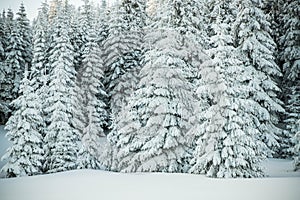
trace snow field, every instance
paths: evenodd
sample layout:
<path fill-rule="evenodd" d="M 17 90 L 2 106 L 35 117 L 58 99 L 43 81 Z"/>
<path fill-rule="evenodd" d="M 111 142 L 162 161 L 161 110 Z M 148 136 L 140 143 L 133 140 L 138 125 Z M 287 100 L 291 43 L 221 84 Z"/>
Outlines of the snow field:
<path fill-rule="evenodd" d="M 163 199 L 181 200 L 183 199 L 190 200 L 207 199 L 205 200 L 215 199 L 230 200 L 234 199 L 253 200 L 298 200 L 300 196 L 299 189 L 300 181 L 300 177 L 293 177 L 249 179 L 212 179 L 201 175 L 179 174 L 147 173 L 127 174 L 90 170 L 78 170 L 40 176 L 5 179 L 0 179 L 0 196 L 2 200 L 69 200 L 95 199 L 116 200 L 126 199 L 135 200 L 158 200 Z"/>
<path fill-rule="evenodd" d="M 294 171 L 293 162 L 293 160 L 275 159 L 266 159 L 262 164 L 266 173 L 266 175 L 273 178 L 278 177 L 300 177 L 300 170 L 296 171 Z M 300 198 L 300 195 L 299 196 Z"/>

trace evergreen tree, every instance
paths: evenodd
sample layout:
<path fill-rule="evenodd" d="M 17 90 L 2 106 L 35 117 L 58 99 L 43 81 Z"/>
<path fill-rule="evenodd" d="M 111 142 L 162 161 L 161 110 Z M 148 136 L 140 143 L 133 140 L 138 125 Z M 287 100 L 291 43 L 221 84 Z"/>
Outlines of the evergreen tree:
<path fill-rule="evenodd" d="M 279 60 L 279 55 L 278 55 L 280 47 L 279 40 L 280 40 L 280 36 L 282 32 L 281 22 L 282 12 L 283 11 L 282 7 L 283 3 L 283 0 L 263 0 L 263 4 L 262 8 L 264 12 L 266 15 L 268 22 L 269 20 L 271 30 L 270 34 L 272 37 L 276 45 L 275 56 L 277 64 Z"/>
<path fill-rule="evenodd" d="M 32 87 L 32 82 L 28 78 L 28 71 L 26 70 L 24 77 L 21 83 L 20 90 L 20 95 L 17 99 L 12 102 L 15 111 L 8 121 L 5 128 L 8 131 L 6 135 L 12 143 L 12 145 L 7 151 L 3 158 L 8 160 L 8 162 L 2 169 L 6 174 L 7 177 L 14 177 L 19 176 L 34 175 L 42 173 L 42 169 L 44 158 L 43 154 L 44 152 L 42 147 L 43 143 L 43 138 L 42 138 L 44 123 L 42 116 L 40 104 L 37 103 L 38 95 L 34 91 Z"/>
<path fill-rule="evenodd" d="M 74 17 L 71 21 L 72 32 L 70 33 L 71 41 L 72 44 L 74 49 L 74 63 L 76 70 L 76 71 L 80 71 L 80 69 L 82 65 L 83 56 L 83 52 L 84 44 L 87 43 L 87 39 L 88 31 L 90 27 L 89 24 L 94 22 L 91 21 L 95 19 L 92 18 L 92 10 L 93 12 L 92 6 L 89 0 L 84 0 L 84 5 L 79 8 L 78 11 L 75 12 Z"/>
<path fill-rule="evenodd" d="M 299 30 L 300 24 L 299 14 L 300 10 L 299 5 L 300 7 L 300 2 L 296 0 L 288 0 L 284 5 L 283 11 L 284 11 L 282 20 L 283 28 L 284 32 L 280 39 L 281 44 L 282 46 L 281 59 L 283 63 L 284 78 L 286 82 L 292 81 L 292 83 L 297 81 L 300 76 L 300 63 L 299 59 L 300 51 L 300 46 L 299 42 L 300 36 Z"/>
<path fill-rule="evenodd" d="M 81 52 L 81 48 L 83 44 L 81 32 L 80 30 L 81 26 L 80 16 L 80 12 L 81 6 L 75 13 L 73 18 L 72 18 L 70 26 L 71 26 L 71 30 L 72 30 L 70 34 L 71 43 L 74 49 L 74 64 L 76 71 L 79 71 L 81 65 L 82 59 Z"/>
<path fill-rule="evenodd" d="M 45 95 L 46 91 L 46 86 L 48 82 L 48 76 L 47 78 L 48 73 L 47 66 L 46 67 L 47 61 L 47 52 L 49 48 L 49 27 L 48 14 L 49 8 L 48 3 L 44 2 L 41 7 L 34 27 L 34 35 L 33 50 L 32 69 L 32 73 L 31 77 L 34 83 L 34 89 L 39 92 L 37 93 L 42 96 Z"/>
<path fill-rule="evenodd" d="M 259 164 L 264 156 L 264 143 L 260 142 L 257 136 L 260 132 L 257 129 L 254 123 L 255 118 L 250 107 L 256 107 L 256 102 L 249 98 L 249 93 L 254 90 L 246 84 L 250 80 L 248 68 L 244 67 L 238 56 L 237 51 L 233 46 L 233 38 L 231 34 L 230 23 L 228 25 L 229 9 L 231 5 L 227 2 L 216 0 L 211 3 L 211 28 L 214 34 L 210 38 L 211 47 L 208 52 L 212 59 L 210 65 L 203 66 L 200 71 L 202 79 L 197 91 L 201 102 L 208 102 L 208 108 L 199 113 L 200 117 L 199 125 L 190 130 L 199 137 L 192 161 L 191 173 L 204 173 L 208 176 L 221 178 L 236 177 L 257 177 L 263 174 Z"/>
<path fill-rule="evenodd" d="M 2 86 L 5 82 L 6 71 L 5 66 L 5 56 L 6 58 L 5 52 L 7 45 L 7 38 L 8 36 L 6 30 L 6 20 L 5 11 L 3 11 L 3 13 L 0 17 L 0 88 L 4 87 Z M 0 89 L 0 124 L 4 124 L 6 122 L 8 115 L 10 109 L 9 108 L 7 100 L 6 102 L 6 97 L 4 91 Z"/>
<path fill-rule="evenodd" d="M 76 97 L 76 91 L 78 91 L 76 84 L 76 73 L 73 61 L 74 57 L 73 52 L 73 48 L 70 42 L 68 26 L 69 20 L 66 15 L 67 13 L 67 6 L 63 6 L 58 11 L 53 23 L 55 26 L 51 35 L 52 43 L 49 55 L 49 71 L 50 69 L 49 80 L 50 80 L 46 102 L 48 106 L 45 110 L 47 117 L 47 121 L 48 125 L 46 130 L 45 141 L 46 144 L 45 149 L 46 157 L 45 168 L 48 173 L 75 169 L 77 166 L 77 157 L 79 149 L 80 139 L 80 134 L 78 128 L 79 121 L 77 120 L 78 112 L 80 111 Z"/>
<path fill-rule="evenodd" d="M 4 52 L 2 59 L 3 59 L 0 65 L 0 101 L 1 111 L 0 111 L 3 118 L 1 121 L 6 122 L 11 113 L 11 109 L 9 105 L 12 100 L 16 98 L 18 90 L 17 92 L 13 91 L 13 87 L 14 77 L 13 75 L 14 71 L 11 67 L 13 66 L 9 64 L 14 61 L 10 60 L 13 57 L 11 51 L 16 52 L 11 49 L 18 49 L 17 52 L 19 51 L 18 47 L 13 45 L 19 41 L 14 41 L 14 37 L 16 37 L 16 31 L 15 29 L 14 34 L 12 34 L 15 23 L 14 19 L 14 15 L 11 9 L 8 9 L 6 17 L 4 11 L 2 17 L 4 23 L 3 30 L 4 31 L 3 36 L 1 39 L 4 43 Z"/>
<path fill-rule="evenodd" d="M 248 83 L 256 90 L 252 94 L 252 99 L 258 103 L 264 111 L 263 114 L 254 109 L 257 119 L 256 125 L 257 123 L 261 134 L 261 138 L 269 148 L 269 156 L 274 155 L 278 156 L 278 151 L 280 148 L 281 138 L 283 131 L 278 125 L 279 121 L 278 116 L 286 111 L 281 107 L 282 103 L 278 98 L 277 94 L 281 91 L 276 81 L 282 76 L 280 69 L 275 62 L 274 52 L 276 45 L 270 35 L 270 25 L 266 18 L 266 16 L 261 9 L 262 1 L 246 0 L 238 0 L 234 2 L 239 6 L 236 23 L 234 28 L 235 38 L 235 43 L 242 53 L 244 65 L 253 69 L 253 79 Z"/>
<path fill-rule="evenodd" d="M 300 120 L 298 120 L 295 125 L 297 126 L 298 133 L 297 131 L 293 138 L 295 145 L 293 149 L 294 157 L 294 164 L 295 170 L 299 170 L 300 168 Z"/>
<path fill-rule="evenodd" d="M 300 100 L 299 102 L 300 94 L 300 83 L 296 83 L 297 85 L 289 87 L 289 92 L 287 95 L 287 103 L 286 107 L 287 111 L 287 118 L 285 119 L 286 127 L 287 131 L 286 131 L 289 137 L 287 137 L 287 146 L 285 146 L 284 153 L 289 154 L 287 155 L 292 155 L 296 153 L 297 156 L 297 152 L 294 152 L 293 151 L 294 145 L 298 145 L 297 142 L 297 138 L 296 134 L 300 131 L 299 126 L 296 122 L 300 120 Z"/>
<path fill-rule="evenodd" d="M 21 43 L 22 47 L 22 57 L 25 62 L 24 64 L 25 64 L 30 67 L 28 68 L 30 69 L 32 57 L 33 57 L 32 52 L 32 34 L 31 29 L 28 18 L 27 19 L 25 8 L 23 2 L 22 2 L 19 9 L 19 12 L 17 12 L 17 16 L 16 20 L 18 33 L 20 36 Z"/>
<path fill-rule="evenodd" d="M 101 164 L 105 169 L 113 171 L 117 171 L 121 170 L 123 166 L 128 166 L 134 155 L 134 152 L 136 152 L 136 147 L 135 149 L 130 146 L 132 146 L 133 138 L 136 138 L 138 131 L 141 127 L 140 116 L 137 111 L 137 105 L 135 105 L 139 100 L 139 96 L 134 93 L 130 96 L 128 104 L 124 106 L 118 116 L 113 120 L 112 125 L 113 129 L 107 136 L 108 141 L 101 156 Z"/>
<path fill-rule="evenodd" d="M 49 70 L 47 67 L 48 57 L 47 59 L 47 54 L 49 47 L 49 38 L 48 29 L 49 31 L 48 10 L 49 8 L 47 3 L 45 1 L 41 6 L 36 22 L 34 26 L 33 51 L 33 57 L 31 67 L 31 72 L 30 76 L 32 84 L 33 91 L 37 94 L 39 98 L 35 101 L 40 105 L 41 109 L 41 113 L 43 118 L 44 124 L 43 130 L 47 129 L 46 128 L 46 116 L 45 112 L 46 104 L 45 100 L 47 96 L 48 91 L 49 75 Z M 42 136 L 45 137 L 46 131 L 42 131 Z"/>
<path fill-rule="evenodd" d="M 203 49 L 208 49 L 208 38 L 206 31 L 208 24 L 208 18 L 204 16 L 208 13 L 208 9 L 207 5 L 205 1 L 189 0 L 191 1 L 185 0 L 176 0 L 171 4 L 173 4 L 172 8 L 172 12 L 174 16 L 171 22 L 178 30 L 181 34 L 185 35 L 184 42 L 188 49 L 190 54 L 195 53 L 193 54 L 202 53 Z"/>
<path fill-rule="evenodd" d="M 82 101 L 82 105 L 84 116 L 85 128 L 84 126 L 83 133 L 82 142 L 84 146 L 83 154 L 81 158 L 82 162 L 80 167 L 85 168 L 92 168 L 96 169 L 101 167 L 98 160 L 99 155 L 100 137 L 105 136 L 103 128 L 106 124 L 107 118 L 108 118 L 107 113 L 105 109 L 106 105 L 103 100 L 106 96 L 106 92 L 104 90 L 104 86 L 102 82 L 104 75 L 103 68 L 103 62 L 101 58 L 101 50 L 97 43 L 96 31 L 92 19 L 88 18 L 93 16 L 86 16 L 86 21 L 87 25 L 86 34 L 87 32 L 86 40 L 88 41 L 84 46 L 82 53 L 83 59 L 79 78 L 80 86 L 83 98 Z"/>
<path fill-rule="evenodd" d="M 298 149 L 297 148 L 299 141 L 296 135 L 299 131 L 299 127 L 297 124 L 300 118 L 300 105 L 299 101 L 300 95 L 300 81 L 299 83 L 300 75 L 300 46 L 299 42 L 300 38 L 300 21 L 299 17 L 300 9 L 300 2 L 298 1 L 288 0 L 283 5 L 282 21 L 283 29 L 283 33 L 280 39 L 281 49 L 280 57 L 283 64 L 283 71 L 284 75 L 283 80 L 283 84 L 284 88 L 283 95 L 287 113 L 285 121 L 287 131 L 287 136 L 286 140 L 287 145 L 285 147 L 288 154 L 293 153 L 291 146 L 296 141 L 294 149 Z M 299 155 L 299 147 L 298 152 L 294 152 L 295 156 Z M 289 140 L 290 138 L 296 138 L 290 142 Z"/>
<path fill-rule="evenodd" d="M 6 26 L 2 26 L 4 32 L 2 41 L 4 49 L 2 56 L 2 60 L 0 66 L 0 76 L 2 77 L 0 80 L 1 89 L 0 90 L 1 95 L 0 100 L 0 106 L 4 116 L 4 121 L 6 121 L 6 118 L 10 115 L 11 109 L 9 106 L 10 102 L 18 97 L 18 93 L 20 84 L 24 71 L 26 65 L 30 66 L 32 57 L 30 44 L 31 42 L 30 28 L 23 4 L 21 4 L 20 10 L 17 14 L 19 15 L 15 21 L 13 18 L 13 13 L 11 9 L 8 9 L 7 16 L 5 19 L 4 24 Z M 4 21 L 4 15 L 3 18 Z"/>
<path fill-rule="evenodd" d="M 168 20 L 170 25 L 176 29 L 182 36 L 181 46 L 181 51 L 180 58 L 184 60 L 187 64 L 184 70 L 188 80 L 193 84 L 193 91 L 195 91 L 199 82 L 200 77 L 199 72 L 203 64 L 208 62 L 209 58 L 205 51 L 209 46 L 208 39 L 208 17 L 204 17 L 208 15 L 208 6 L 206 1 L 184 0 L 174 0 L 170 5 L 170 15 Z M 190 131 L 188 135 L 191 148 L 191 152 L 195 147 L 195 141 L 197 140 L 197 136 L 193 134 L 193 131 Z M 199 122 L 192 122 L 196 119 L 192 117 L 191 122 L 197 123 Z M 157 22 L 156 26 L 161 22 Z M 200 105 L 204 102 L 199 102 Z M 204 103 L 202 106 L 204 109 Z"/>
<path fill-rule="evenodd" d="M 5 58 L 5 49 L 7 45 L 7 37 L 5 28 L 6 20 L 5 12 L 4 11 L 3 15 L 0 16 L 0 63 L 2 64 L 4 62 Z"/>
<path fill-rule="evenodd" d="M 24 72 L 25 62 L 22 56 L 23 47 L 22 46 L 22 41 L 20 40 L 20 36 L 16 27 L 17 26 L 13 26 L 10 35 L 8 39 L 8 45 L 6 49 L 5 70 L 5 79 L 3 83 L 2 81 L 2 86 L 1 88 L 3 92 L 1 92 L 5 97 L 7 102 L 10 103 L 14 98 L 15 100 L 18 96 L 18 92 L 22 78 Z"/>
<path fill-rule="evenodd" d="M 102 47 L 105 40 L 107 39 L 108 35 L 108 27 L 109 11 L 106 0 L 102 0 L 101 3 L 100 7 L 98 7 L 96 15 L 97 20 L 96 21 L 96 30 L 98 30 L 97 39 L 97 41 L 98 45 Z"/>
<path fill-rule="evenodd" d="M 208 25 L 207 17 L 203 17 L 207 14 L 207 7 L 204 1 L 189 0 L 174 0 L 170 5 L 170 14 L 168 17 L 168 23 L 173 27 L 183 36 L 181 41 L 182 45 L 182 51 L 180 55 L 183 60 L 188 64 L 186 69 L 184 69 L 187 73 L 188 78 L 190 82 L 195 83 L 199 77 L 196 77 L 200 66 L 204 61 L 208 59 L 208 56 L 204 53 L 204 49 L 208 49 L 208 42 L 206 30 Z M 160 22 L 156 20 L 154 15 L 154 26 L 158 26 Z M 146 43 L 147 50 L 149 48 Z M 151 44 L 151 41 L 148 42 Z"/>
<path fill-rule="evenodd" d="M 130 94 L 136 82 L 136 71 L 138 71 L 140 66 L 140 60 L 142 56 L 142 48 L 141 50 L 143 35 L 143 29 L 145 22 L 145 2 L 138 0 L 131 1 L 123 0 L 120 5 L 113 10 L 111 18 L 109 22 L 109 33 L 107 38 L 104 42 L 103 48 L 104 50 L 104 64 L 106 68 L 106 73 L 108 78 L 106 82 L 106 87 L 109 97 L 109 103 L 112 115 L 113 118 L 118 114 L 122 106 L 126 104 L 127 100 L 126 99 Z"/>
<path fill-rule="evenodd" d="M 116 126 L 120 129 L 108 135 L 116 140 L 115 144 L 117 151 L 118 170 L 129 172 L 143 171 L 154 172 L 179 172 L 183 171 L 183 162 L 189 155 L 186 138 L 185 137 L 187 131 L 190 127 L 188 120 L 192 112 L 192 108 L 191 103 L 193 100 L 190 83 L 187 81 L 184 70 L 187 64 L 180 58 L 181 52 L 180 46 L 181 36 L 175 29 L 169 26 L 168 21 L 164 16 L 170 16 L 170 2 L 164 4 L 163 9 L 160 10 L 159 15 L 162 22 L 158 28 L 152 31 L 156 31 L 157 38 L 153 39 L 151 50 L 147 51 L 145 55 L 145 64 L 140 73 L 140 81 L 137 89 L 130 99 L 128 104 L 130 107 L 125 110 L 124 119 L 119 121 Z"/>
<path fill-rule="evenodd" d="M 14 26 L 15 26 L 15 22 L 14 15 L 13 11 L 9 8 L 7 11 L 7 15 L 5 19 L 5 28 L 6 34 L 10 34 L 11 33 Z M 5 14 L 4 12 L 3 14 Z"/>

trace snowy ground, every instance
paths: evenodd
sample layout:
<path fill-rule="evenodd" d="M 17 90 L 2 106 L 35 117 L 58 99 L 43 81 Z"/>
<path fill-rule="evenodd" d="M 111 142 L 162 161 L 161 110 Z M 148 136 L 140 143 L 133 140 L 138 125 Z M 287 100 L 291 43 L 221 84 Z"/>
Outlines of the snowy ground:
<path fill-rule="evenodd" d="M 300 182 L 300 171 L 296 172 L 292 171 L 292 161 L 288 160 L 273 159 L 269 159 L 263 163 L 269 177 L 257 179 L 213 179 L 200 175 L 178 174 L 148 173 L 125 174 L 91 170 L 79 170 L 40 176 L 5 179 L 0 179 L 0 200 L 87 200 L 91 199 L 116 200 L 178 200 L 230 200 L 300 200 L 300 194 L 299 190 Z M 4 137 L 0 129 L 0 157 L 9 144 Z"/>
<path fill-rule="evenodd" d="M 99 171 L 87 170 L 73 171 L 48 175 L 11 179 L 0 179 L 0 198 L 3 200 L 85 200 L 93 199 L 114 200 L 162 200 L 166 200 L 170 199 L 175 200 L 208 200 L 212 199 L 219 200 L 231 200 L 235 199 L 242 200 L 300 200 L 300 194 L 299 190 L 300 182 L 300 177 L 286 177 L 253 179 L 213 179 L 198 175 L 178 174 L 163 174 L 159 173 L 153 174 L 123 174 Z"/>

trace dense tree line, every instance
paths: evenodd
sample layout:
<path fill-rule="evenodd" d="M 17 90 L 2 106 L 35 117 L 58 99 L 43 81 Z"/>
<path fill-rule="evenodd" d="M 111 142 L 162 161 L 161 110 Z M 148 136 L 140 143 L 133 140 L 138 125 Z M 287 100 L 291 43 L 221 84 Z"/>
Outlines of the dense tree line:
<path fill-rule="evenodd" d="M 8 177 L 42 174 L 77 169 L 100 169 L 125 172 L 171 172 L 205 174 L 211 177 L 260 177 L 264 175 L 260 164 L 266 157 L 294 158 L 295 170 L 299 169 L 300 157 L 300 19 L 300 3 L 296 0 L 281 1 L 255 0 L 182 0 L 164 1 L 122 0 L 110 8 L 104 0 L 97 7 L 88 0 L 83 0 L 84 6 L 76 8 L 66 1 L 52 0 L 50 4 L 42 3 L 38 16 L 30 26 L 22 3 L 15 19 L 11 10 L 4 11 L 0 19 L 0 121 L 6 123 L 7 137 L 12 143 L 4 157 L 8 162 L 2 169 Z"/>

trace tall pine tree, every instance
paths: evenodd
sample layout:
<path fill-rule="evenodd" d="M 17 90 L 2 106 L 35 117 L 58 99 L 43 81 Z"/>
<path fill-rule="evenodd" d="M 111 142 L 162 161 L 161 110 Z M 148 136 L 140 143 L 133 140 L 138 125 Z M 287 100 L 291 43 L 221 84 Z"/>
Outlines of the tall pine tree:
<path fill-rule="evenodd" d="M 22 57 L 25 62 L 24 64 L 28 66 L 29 68 L 30 69 L 32 57 L 32 34 L 30 25 L 27 16 L 23 2 L 22 2 L 20 6 L 18 13 L 17 11 L 17 16 L 16 20 L 18 33 L 19 33 L 23 51 L 22 52 Z"/>
<path fill-rule="evenodd" d="M 26 70 L 24 77 L 21 83 L 20 90 L 20 96 L 15 100 L 12 103 L 15 111 L 8 121 L 5 128 L 8 131 L 6 135 L 12 143 L 12 145 L 7 151 L 3 158 L 8 160 L 7 164 L 1 170 L 5 172 L 7 177 L 25 176 L 32 175 L 41 174 L 43 169 L 44 156 L 43 145 L 43 140 L 44 122 L 43 117 L 41 111 L 41 107 L 38 101 L 39 97 L 35 92 L 32 86 L 33 82 L 28 79 L 28 70 Z"/>
<path fill-rule="evenodd" d="M 3 13 L 0 17 L 0 88 L 2 88 L 5 83 L 6 69 L 5 65 L 5 61 L 6 53 L 5 55 L 7 44 L 7 40 L 8 34 L 6 31 L 6 20 L 5 11 L 3 11 Z M 10 111 L 6 97 L 7 94 L 1 89 L 0 90 L 0 124 L 4 124 L 6 121 L 7 120 L 9 111 Z"/>
<path fill-rule="evenodd" d="M 282 75 L 281 70 L 275 62 L 274 52 L 275 52 L 276 45 L 270 34 L 270 24 L 267 20 L 266 16 L 262 9 L 262 1 L 250 0 L 238 0 L 234 2 L 238 7 L 238 11 L 237 18 L 234 29 L 235 37 L 235 43 L 242 53 L 244 65 L 253 69 L 253 79 L 248 83 L 256 90 L 251 94 L 251 98 L 256 101 L 264 112 L 259 112 L 257 108 L 253 108 L 257 118 L 256 123 L 259 128 L 261 135 L 261 139 L 269 148 L 269 156 L 274 155 L 278 157 L 283 130 L 278 126 L 279 120 L 279 115 L 285 112 L 282 106 L 282 102 L 278 98 L 278 93 L 281 91 L 277 82 Z"/>
<path fill-rule="evenodd" d="M 207 102 L 207 108 L 198 113 L 199 117 L 199 125 L 190 130 L 199 137 L 197 144 L 191 163 L 192 167 L 190 173 L 204 173 L 208 176 L 221 178 L 236 177 L 257 177 L 263 174 L 259 165 L 264 155 L 264 145 L 257 136 L 260 132 L 257 129 L 254 123 L 255 116 L 248 107 L 255 107 L 255 102 L 249 98 L 249 94 L 254 90 L 246 84 L 250 79 L 248 70 L 239 59 L 237 51 L 233 46 L 233 38 L 231 34 L 231 28 L 232 22 L 228 24 L 230 16 L 230 6 L 229 2 L 217 0 L 210 2 L 210 14 L 211 30 L 214 32 L 210 38 L 210 44 L 211 48 L 207 51 L 212 59 L 210 65 L 203 65 L 200 71 L 201 77 L 199 87 L 197 90 L 201 102 Z"/>
<path fill-rule="evenodd" d="M 4 60 L 1 65 L 1 70 L 0 68 L 2 78 L 0 80 L 0 95 L 2 111 L 4 115 L 4 120 L 5 122 L 11 113 L 11 107 L 9 106 L 10 102 L 18 97 L 18 92 L 21 79 L 22 79 L 24 63 L 25 63 L 22 57 L 22 50 L 23 52 L 20 36 L 17 29 L 16 22 L 14 19 L 14 15 L 11 9 L 8 9 L 6 18 L 5 19 L 4 34 L 4 38 L 3 38 L 6 43 L 4 51 Z"/>
<path fill-rule="evenodd" d="M 145 1 L 135 0 L 132 1 L 122 0 L 119 6 L 118 5 L 113 9 L 110 21 L 109 22 L 109 32 L 108 36 L 104 42 L 103 49 L 104 47 L 104 62 L 106 69 L 106 75 L 108 78 L 106 82 L 106 87 L 109 97 L 109 104 L 113 119 L 118 114 L 122 107 L 127 102 L 126 98 L 129 97 L 132 92 L 137 81 L 137 72 L 140 68 L 140 64 L 142 56 L 143 27 L 144 27 L 146 18 L 145 9 Z"/>
<path fill-rule="evenodd" d="M 18 97 L 18 92 L 22 78 L 24 72 L 25 62 L 22 56 L 23 49 L 22 45 L 22 41 L 15 25 L 12 27 L 12 31 L 8 39 L 8 45 L 6 49 L 5 70 L 5 75 L 4 86 L 1 88 L 4 90 L 3 92 L 6 97 L 7 101 L 10 102 Z"/>
<path fill-rule="evenodd" d="M 45 95 L 45 88 L 48 82 L 48 75 L 49 71 L 46 66 L 47 62 L 47 52 L 49 49 L 49 26 L 48 15 L 49 7 L 47 3 L 45 2 L 46 3 L 42 3 L 34 28 L 33 54 L 32 65 L 32 75 L 31 75 L 35 85 L 34 88 L 41 96 Z"/>
<path fill-rule="evenodd" d="M 100 137 L 104 137 L 105 135 L 103 127 L 105 127 L 108 116 L 106 109 L 106 104 L 104 103 L 104 99 L 107 95 L 104 90 L 104 86 L 102 82 L 104 78 L 104 69 L 103 62 L 101 58 L 101 50 L 97 42 L 97 39 L 95 27 L 95 12 L 91 10 L 87 11 L 92 8 L 87 7 L 88 2 L 86 2 L 85 8 L 87 12 L 83 12 L 86 29 L 86 39 L 87 43 L 83 45 L 82 54 L 83 59 L 81 68 L 78 76 L 82 97 L 82 106 L 85 124 L 83 130 L 82 142 L 84 147 L 81 157 L 80 167 L 85 168 L 92 168 L 97 169 L 101 167 L 98 160 L 100 152 L 99 151 L 101 147 L 100 141 Z"/>
<path fill-rule="evenodd" d="M 299 100 L 300 96 L 300 46 L 299 42 L 300 38 L 300 20 L 299 16 L 300 10 L 300 2 L 298 1 L 289 0 L 284 3 L 281 23 L 283 27 L 282 35 L 280 39 L 281 49 L 280 57 L 283 64 L 283 84 L 284 88 L 283 95 L 287 113 L 286 112 L 286 116 L 285 123 L 288 137 L 286 138 L 287 142 L 286 151 L 290 154 L 295 154 L 296 158 L 299 157 L 299 148 L 296 147 L 299 146 L 299 140 L 296 135 L 299 131 L 300 126 L 296 125 L 300 118 L 300 104 Z M 295 148 L 290 148 L 289 144 L 290 145 L 296 145 Z M 287 141 L 292 138 L 296 138 L 291 141 Z M 293 153 L 293 149 L 298 151 L 294 152 Z"/>
<path fill-rule="evenodd" d="M 67 5 L 59 7 L 57 14 L 53 20 L 54 29 L 51 38 L 51 44 L 48 63 L 50 72 L 49 79 L 48 93 L 45 101 L 48 106 L 45 110 L 47 117 L 47 126 L 45 138 L 45 155 L 46 157 L 45 168 L 48 173 L 75 169 L 77 166 L 77 162 L 80 140 L 80 133 L 78 129 L 78 123 L 77 116 L 80 111 L 76 97 L 76 91 L 78 91 L 76 84 L 76 73 L 73 61 L 73 48 L 70 41 L 68 28 L 69 20 L 67 16 Z"/>
<path fill-rule="evenodd" d="M 294 158 L 294 166 L 295 170 L 299 170 L 300 168 L 300 120 L 298 120 L 295 125 L 295 127 L 297 127 L 298 132 L 293 136 L 293 140 L 295 144 L 293 148 Z"/>
<path fill-rule="evenodd" d="M 180 58 L 181 52 L 181 34 L 173 28 L 169 26 L 168 20 L 171 15 L 169 11 L 172 3 L 168 1 L 158 13 L 159 25 L 154 29 L 156 38 L 152 39 L 152 48 L 145 55 L 145 64 L 140 73 L 140 80 L 138 88 L 130 98 L 127 109 L 124 109 L 122 115 L 127 117 L 117 122 L 116 127 L 121 128 L 113 135 L 109 135 L 115 137 L 115 148 L 117 148 L 117 154 L 116 159 L 118 163 L 117 169 L 122 171 L 129 172 L 143 171 L 152 172 L 178 172 L 183 171 L 184 160 L 190 155 L 188 151 L 187 142 L 185 136 L 187 131 L 190 127 L 188 120 L 192 111 L 191 103 L 193 99 L 190 82 L 186 79 L 184 68 L 187 64 Z"/>

